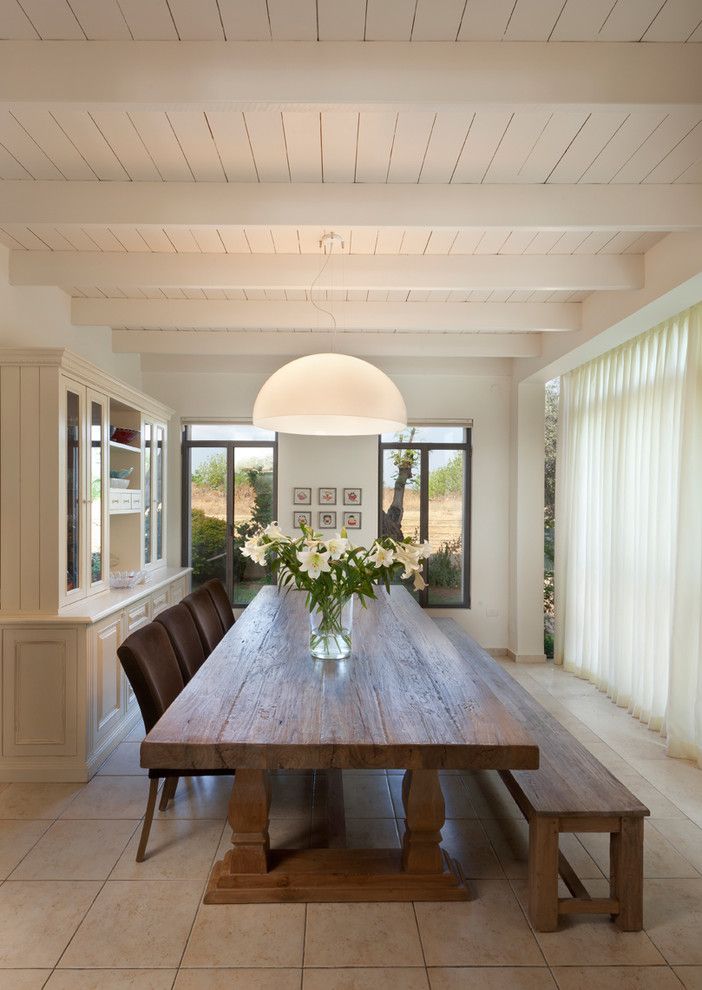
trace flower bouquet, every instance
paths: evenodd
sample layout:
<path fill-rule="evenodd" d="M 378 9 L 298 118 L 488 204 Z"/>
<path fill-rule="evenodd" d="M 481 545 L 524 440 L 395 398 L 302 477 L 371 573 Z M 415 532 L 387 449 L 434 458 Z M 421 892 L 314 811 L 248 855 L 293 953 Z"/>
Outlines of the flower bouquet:
<path fill-rule="evenodd" d="M 353 599 L 356 595 L 364 608 L 368 599 L 375 599 L 375 587 L 381 583 L 389 590 L 391 581 L 398 576 L 404 580 L 412 577 L 415 589 L 423 589 L 422 563 L 432 552 L 427 541 L 416 545 L 408 538 L 401 542 L 388 537 L 375 540 L 371 547 L 353 546 L 344 530 L 329 540 L 303 524 L 301 535 L 294 539 L 285 535 L 274 522 L 252 535 L 241 552 L 259 565 L 269 564 L 277 575 L 279 588 L 296 587 L 306 592 L 306 604 L 310 612 L 310 652 L 317 659 L 346 659 L 351 653 Z"/>

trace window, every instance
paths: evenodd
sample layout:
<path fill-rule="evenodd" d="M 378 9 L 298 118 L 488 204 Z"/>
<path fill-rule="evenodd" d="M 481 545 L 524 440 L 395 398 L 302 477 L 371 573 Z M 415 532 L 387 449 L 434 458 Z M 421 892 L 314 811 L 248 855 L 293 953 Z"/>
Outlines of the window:
<path fill-rule="evenodd" d="M 471 428 L 463 425 L 445 426 L 410 426 L 403 433 L 381 435 L 379 447 L 379 533 L 399 540 L 408 537 L 430 541 L 434 551 L 424 565 L 427 588 L 414 594 L 424 607 L 469 607 L 470 495 L 471 461 Z"/>
<path fill-rule="evenodd" d="M 212 577 L 218 577 L 226 587 L 233 605 L 244 606 L 253 598 L 260 587 L 274 580 L 269 569 L 256 565 L 241 554 L 244 543 L 259 524 L 268 525 L 276 516 L 277 434 L 245 424 L 197 424 L 185 425 L 183 432 L 183 549 L 184 564 L 193 568 L 192 582 L 195 589 Z"/>

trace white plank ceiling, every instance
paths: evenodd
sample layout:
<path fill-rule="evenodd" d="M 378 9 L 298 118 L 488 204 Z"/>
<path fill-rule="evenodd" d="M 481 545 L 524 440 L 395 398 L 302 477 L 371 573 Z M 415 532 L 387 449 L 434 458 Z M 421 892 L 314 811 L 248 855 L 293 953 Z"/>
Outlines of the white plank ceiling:
<path fill-rule="evenodd" d="M 702 116 L 698 110 L 530 112 L 489 111 L 465 114 L 444 112 L 251 112 L 137 111 L 23 110 L 0 110 L 0 179 L 254 182 L 463 183 L 651 183 L 698 183 L 702 175 Z"/>
<path fill-rule="evenodd" d="M 702 40 L 702 15 L 698 0 L 0 0 L 0 38 L 58 40 L 137 40 L 418 41 L 556 41 L 693 42 Z"/>
<path fill-rule="evenodd" d="M 367 353 L 404 353 L 390 338 L 411 340 L 406 354 L 449 354 L 445 340 L 473 335 L 485 337 L 485 356 L 523 356 L 541 331 L 578 330 L 584 299 L 612 285 L 601 273 L 627 276 L 608 291 L 642 286 L 645 267 L 640 259 L 671 231 L 684 229 L 702 186 L 702 99 L 687 75 L 677 89 L 649 87 L 645 100 L 617 89 L 619 65 L 588 92 L 592 52 L 611 60 L 616 49 L 584 47 L 584 97 L 559 101 L 563 73 L 551 78 L 550 91 L 519 104 L 522 72 L 504 102 L 465 103 L 469 89 L 450 79 L 434 104 L 422 103 L 423 94 L 383 106 L 355 98 L 338 103 L 300 101 L 292 111 L 258 98 L 260 54 L 255 56 L 253 98 L 225 110 L 196 92 L 191 102 L 138 101 L 141 88 L 121 99 L 122 52 L 151 50 L 133 41 L 167 41 L 178 55 L 196 41 L 279 42 L 284 56 L 295 42 L 442 42 L 455 53 L 453 42 L 551 42 L 538 51 L 562 58 L 557 43 L 622 42 L 629 50 L 692 64 L 702 38 L 702 0 L 0 0 L 0 190 L 8 190 L 0 212 L 0 243 L 7 247 L 20 284 L 57 285 L 73 297 L 73 321 L 87 328 L 89 314 L 116 329 L 115 347 L 153 353 L 161 334 L 164 354 L 173 345 L 171 331 L 183 331 L 177 352 L 197 354 L 199 338 L 229 338 L 221 353 L 245 353 L 257 334 L 326 334 L 336 304 L 340 332 L 374 340 Z M 353 290 L 343 286 L 343 262 L 316 288 L 274 288 L 268 260 L 257 287 L 248 288 L 252 255 L 319 255 L 329 196 L 348 202 L 353 191 L 373 205 L 363 216 L 347 209 L 342 221 L 343 254 L 379 257 L 374 269 L 389 267 L 383 256 L 407 256 L 401 266 L 436 264 L 409 256 L 471 256 L 466 265 L 524 266 L 529 275 L 516 282 L 498 273 L 488 282 L 442 281 L 429 284 L 469 286 L 464 291 L 430 288 L 408 275 L 403 288 L 383 289 L 364 271 Z M 22 50 L 14 72 L 20 80 L 25 40 L 42 53 L 66 49 L 49 43 L 68 40 L 82 53 L 114 49 L 118 53 L 110 98 L 92 104 L 66 82 L 55 100 L 53 74 L 46 95 L 24 97 L 29 78 L 3 94 L 2 49 Z M 461 213 L 406 210 L 378 215 L 379 196 L 435 196 L 432 186 L 491 186 L 478 192 L 492 198 L 481 217 L 468 208 Z M 205 215 L 174 210 L 189 194 L 171 183 L 207 184 L 216 208 Z M 173 259 L 175 255 L 232 255 L 223 263 L 247 278 L 205 287 L 212 262 Z M 521 203 L 497 216 L 499 186 L 522 187 L 530 205 L 538 186 L 549 200 L 525 214 Z M 114 258 L 133 254 L 170 256 L 167 266 L 197 271 L 197 277 L 163 277 L 165 262 L 149 257 L 154 276 L 148 281 L 141 259 Z M 298 194 L 267 184 L 317 186 L 322 209 L 310 217 Z M 254 183 L 268 211 L 241 213 L 254 189 L 232 187 L 241 183 Z M 667 211 L 646 208 L 666 194 L 683 203 L 674 221 Z M 282 195 L 297 202 L 297 212 L 275 226 Z M 610 214 L 621 198 L 638 197 L 626 216 Z M 159 63 L 152 78 L 170 98 L 171 86 Z M 577 267 L 578 279 L 554 279 L 553 268 Z M 43 190 L 36 209 L 18 190 Z M 144 218 L 146 200 L 162 200 L 165 204 Z M 516 44 L 493 48 L 531 53 L 533 47 Z M 418 53 L 436 49 L 411 46 L 412 71 Z M 363 58 L 380 46 L 356 45 Z M 124 275 L 126 265 L 138 273 L 140 284 Z M 289 339 L 278 338 L 276 353 L 284 353 Z M 202 353 L 219 353 L 211 339 Z M 220 220 L 221 205 L 237 202 Z M 249 54 L 270 46 L 241 46 Z M 465 275 L 464 262 L 450 262 Z M 541 274 L 532 278 L 532 258 Z"/>

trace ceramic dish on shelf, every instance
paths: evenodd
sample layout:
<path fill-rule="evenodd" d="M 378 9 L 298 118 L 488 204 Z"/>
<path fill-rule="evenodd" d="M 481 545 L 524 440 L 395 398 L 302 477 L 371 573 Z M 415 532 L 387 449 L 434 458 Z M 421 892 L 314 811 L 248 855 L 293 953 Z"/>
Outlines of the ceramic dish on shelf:
<path fill-rule="evenodd" d="M 129 488 L 130 478 L 114 478 L 114 477 L 110 479 L 110 487 L 113 489 L 119 489 L 121 490 Z"/>
<path fill-rule="evenodd" d="M 138 448 L 141 438 L 140 431 L 121 427 L 112 426 L 110 429 L 110 440 L 114 442 Z"/>
<path fill-rule="evenodd" d="M 110 587 L 114 589 L 129 589 L 134 587 L 143 581 L 145 577 L 145 571 L 140 570 L 136 571 L 114 571 L 110 573 Z"/>
<path fill-rule="evenodd" d="M 128 479 L 132 474 L 134 470 L 133 466 L 126 469 L 116 470 L 114 469 L 110 470 L 110 478 L 114 480 L 115 479 Z"/>

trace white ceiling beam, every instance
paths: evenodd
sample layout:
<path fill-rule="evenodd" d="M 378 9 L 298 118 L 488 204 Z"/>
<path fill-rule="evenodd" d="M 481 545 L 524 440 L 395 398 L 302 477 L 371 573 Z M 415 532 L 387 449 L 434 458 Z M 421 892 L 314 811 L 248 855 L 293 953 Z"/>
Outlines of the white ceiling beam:
<path fill-rule="evenodd" d="M 415 256 L 403 255 L 351 255 L 333 258 L 322 274 L 323 258 L 313 255 L 237 255 L 46 251 L 15 251 L 10 254 L 10 283 L 17 285 L 52 285 L 69 288 L 75 285 L 137 287 L 305 290 L 314 283 L 316 288 L 464 291 L 494 289 L 519 289 L 583 291 L 632 289 L 643 286 L 643 257 L 634 255 L 520 255 Z"/>
<path fill-rule="evenodd" d="M 302 333 L 176 331 L 114 330 L 112 334 L 113 351 L 119 353 L 202 355 L 274 355 L 297 356 L 329 350 L 333 345 L 331 334 L 314 332 Z M 412 334 L 381 334 L 345 333 L 336 345 L 343 353 L 364 357 L 456 357 L 535 358 L 541 354 L 541 334 L 450 334 L 434 335 L 422 333 Z"/>
<path fill-rule="evenodd" d="M 0 183 L 0 223 L 45 224 L 252 226 L 339 227 L 524 228 L 536 230 L 675 230 L 702 226 L 702 186 L 693 184 L 660 185 L 460 184 L 230 183 L 34 181 L 6 180 Z"/>
<path fill-rule="evenodd" d="M 372 109 L 475 110 L 486 108 L 537 109 L 630 108 L 702 105 L 702 77 L 696 45 L 672 44 L 523 43 L 404 43 L 303 42 L 131 41 L 0 41 L 0 106 L 46 109 L 58 107 L 88 110 L 116 109 L 289 110 L 312 109 Z"/>
<path fill-rule="evenodd" d="M 72 322 L 76 325 L 148 329 L 171 328 L 230 328 L 260 330 L 301 330 L 328 329 L 332 320 L 311 303 L 302 301 L 230 301 L 178 299 L 95 299 L 73 298 L 71 302 Z M 340 330 L 377 331 L 447 332 L 570 331 L 580 329 L 581 303 L 408 303 L 336 302 L 321 304 L 333 312 Z"/>

